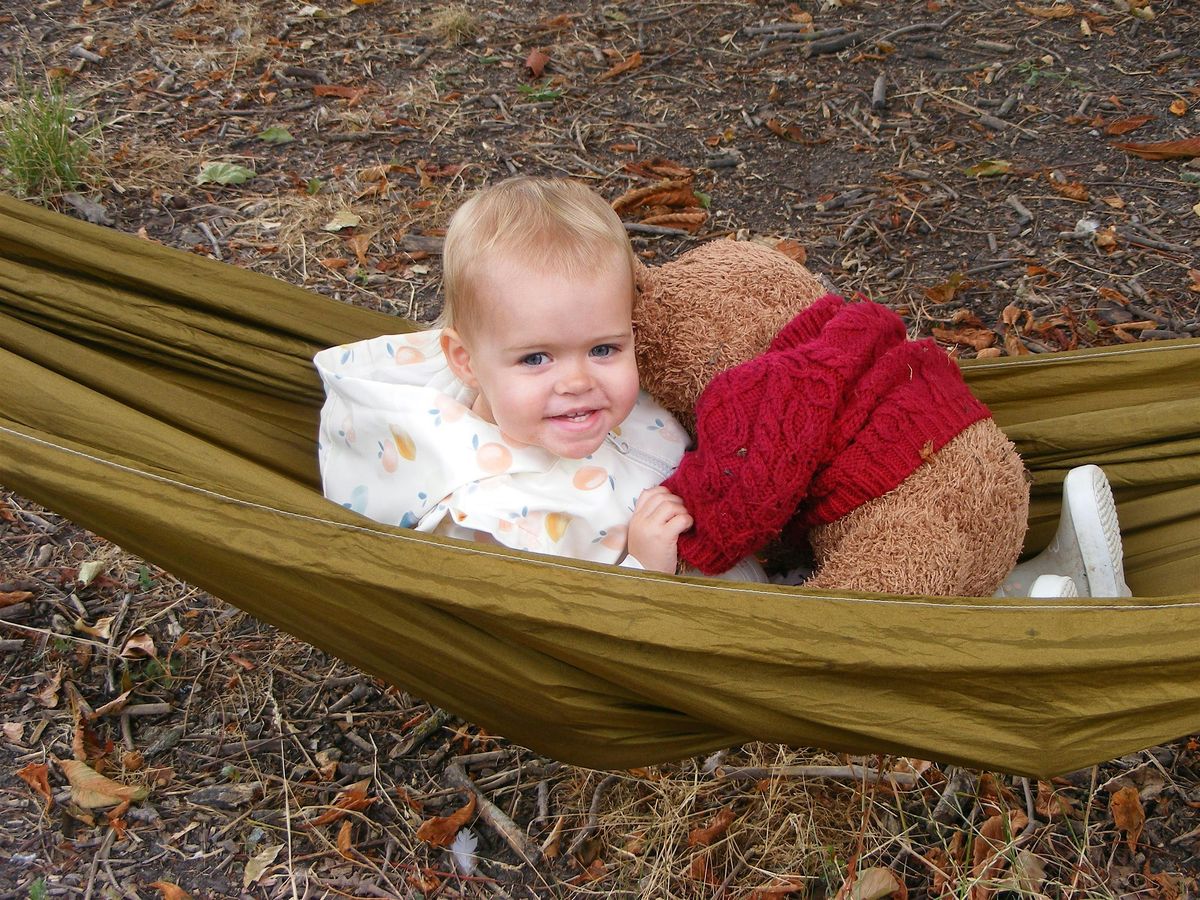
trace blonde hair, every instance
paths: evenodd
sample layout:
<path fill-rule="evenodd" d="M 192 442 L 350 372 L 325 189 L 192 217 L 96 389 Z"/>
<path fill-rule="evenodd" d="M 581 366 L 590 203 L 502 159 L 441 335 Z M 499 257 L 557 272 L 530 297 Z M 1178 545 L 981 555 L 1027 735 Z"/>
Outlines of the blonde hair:
<path fill-rule="evenodd" d="M 443 252 L 444 307 L 437 325 L 459 329 L 470 328 L 478 319 L 479 284 L 484 273 L 502 257 L 539 272 L 574 277 L 593 274 L 612 264 L 615 253 L 628 265 L 633 285 L 636 262 L 621 220 L 605 200 L 583 184 L 566 179 L 523 176 L 505 180 L 477 192 L 455 212 L 448 227 Z"/>

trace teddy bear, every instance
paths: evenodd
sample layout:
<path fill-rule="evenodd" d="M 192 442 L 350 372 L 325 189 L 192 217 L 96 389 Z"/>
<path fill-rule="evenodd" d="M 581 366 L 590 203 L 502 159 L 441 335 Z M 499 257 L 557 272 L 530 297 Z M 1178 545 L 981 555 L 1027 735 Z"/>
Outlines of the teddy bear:
<path fill-rule="evenodd" d="M 813 570 L 805 589 L 941 596 L 992 596 L 1018 560 L 1026 529 L 1030 486 L 1016 449 L 963 384 L 955 363 L 931 341 L 909 341 L 898 315 L 875 303 L 847 303 L 809 270 L 773 248 L 751 242 L 717 239 L 662 265 L 638 268 L 634 305 L 635 347 L 642 386 L 700 439 L 667 486 L 682 495 L 697 524 L 679 540 L 681 560 L 708 574 L 721 571 L 743 551 L 757 552 L 782 532 L 785 544 L 809 546 Z M 865 408 L 879 392 L 902 399 L 916 416 L 929 415 L 923 431 Z M 842 474 L 882 450 L 888 457 L 884 478 L 873 478 L 856 496 L 843 485 Z M 728 422 L 728 397 L 738 409 L 754 408 L 759 422 Z M 761 449 L 753 440 L 779 449 L 755 469 Z M 763 436 L 778 422 L 792 431 Z"/>

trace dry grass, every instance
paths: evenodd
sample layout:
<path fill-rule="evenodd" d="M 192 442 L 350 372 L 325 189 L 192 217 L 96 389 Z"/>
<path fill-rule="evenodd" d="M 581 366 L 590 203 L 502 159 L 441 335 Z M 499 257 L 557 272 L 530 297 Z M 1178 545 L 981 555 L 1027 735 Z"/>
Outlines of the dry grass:
<path fill-rule="evenodd" d="M 462 44 L 472 39 L 479 32 L 480 24 L 478 17 L 467 6 L 457 5 L 442 8 L 433 14 L 430 20 L 430 28 L 447 44 L 454 45 Z"/>

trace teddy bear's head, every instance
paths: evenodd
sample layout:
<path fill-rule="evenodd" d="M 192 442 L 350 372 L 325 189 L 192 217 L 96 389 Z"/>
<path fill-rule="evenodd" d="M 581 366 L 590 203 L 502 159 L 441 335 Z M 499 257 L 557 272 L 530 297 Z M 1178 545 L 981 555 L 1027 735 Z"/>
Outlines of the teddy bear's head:
<path fill-rule="evenodd" d="M 636 352 L 641 386 L 690 429 L 694 421 L 693 410 L 702 390 L 716 374 L 762 353 L 779 330 L 796 315 L 829 290 L 814 274 L 778 251 L 757 243 L 717 240 L 702 245 L 659 267 L 640 267 L 636 283 L 633 316 Z"/>

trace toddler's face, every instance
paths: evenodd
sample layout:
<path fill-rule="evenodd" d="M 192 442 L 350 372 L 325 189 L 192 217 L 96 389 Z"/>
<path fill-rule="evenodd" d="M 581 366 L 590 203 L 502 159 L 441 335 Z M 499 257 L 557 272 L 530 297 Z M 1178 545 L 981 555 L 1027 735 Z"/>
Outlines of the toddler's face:
<path fill-rule="evenodd" d="M 639 391 L 631 322 L 632 280 L 626 261 L 615 254 L 611 264 L 595 274 L 574 279 L 529 270 L 514 262 L 501 261 L 480 284 L 479 314 L 468 337 L 448 328 L 442 338 L 442 347 L 453 370 L 464 382 L 480 391 L 473 411 L 498 425 L 508 437 L 522 443 L 540 446 L 559 456 L 577 459 L 590 455 L 631 412 Z"/>

